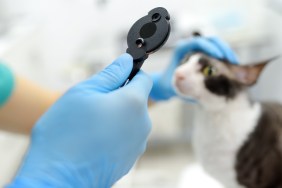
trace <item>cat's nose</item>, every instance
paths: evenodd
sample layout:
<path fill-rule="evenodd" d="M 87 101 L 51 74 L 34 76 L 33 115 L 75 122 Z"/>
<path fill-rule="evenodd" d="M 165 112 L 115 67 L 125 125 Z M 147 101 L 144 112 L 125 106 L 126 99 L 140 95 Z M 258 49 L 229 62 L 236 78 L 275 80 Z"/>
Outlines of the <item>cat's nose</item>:
<path fill-rule="evenodd" d="M 176 70 L 175 75 L 176 80 L 182 81 L 180 80 L 185 80 L 185 76 L 182 72 L 178 71 L 177 72 Z"/>

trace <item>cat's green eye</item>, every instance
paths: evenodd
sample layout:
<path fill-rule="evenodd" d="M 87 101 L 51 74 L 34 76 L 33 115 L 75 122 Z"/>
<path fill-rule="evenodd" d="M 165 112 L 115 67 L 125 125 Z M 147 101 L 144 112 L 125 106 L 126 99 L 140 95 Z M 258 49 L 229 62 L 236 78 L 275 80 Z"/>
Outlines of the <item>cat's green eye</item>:
<path fill-rule="evenodd" d="M 210 66 L 206 66 L 202 71 L 202 72 L 204 75 L 205 76 L 214 76 L 218 73 L 217 72 L 215 68 L 216 67 Z"/>

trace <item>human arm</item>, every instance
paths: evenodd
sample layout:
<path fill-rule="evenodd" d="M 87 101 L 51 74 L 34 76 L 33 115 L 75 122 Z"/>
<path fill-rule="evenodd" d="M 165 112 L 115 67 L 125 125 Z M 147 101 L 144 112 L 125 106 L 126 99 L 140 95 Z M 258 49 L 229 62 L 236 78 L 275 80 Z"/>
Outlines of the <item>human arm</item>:
<path fill-rule="evenodd" d="M 2 64 L 0 67 L 2 74 L 0 74 L 0 80 L 2 80 L 2 87 L 0 86 L 0 93 L 2 90 L 2 95 L 4 95 L 0 103 L 0 129 L 14 132 L 21 133 L 29 134 L 32 128 L 35 123 L 39 118 L 59 97 L 61 93 L 47 89 L 43 88 L 29 80 L 22 77 L 14 74 L 8 67 Z"/>

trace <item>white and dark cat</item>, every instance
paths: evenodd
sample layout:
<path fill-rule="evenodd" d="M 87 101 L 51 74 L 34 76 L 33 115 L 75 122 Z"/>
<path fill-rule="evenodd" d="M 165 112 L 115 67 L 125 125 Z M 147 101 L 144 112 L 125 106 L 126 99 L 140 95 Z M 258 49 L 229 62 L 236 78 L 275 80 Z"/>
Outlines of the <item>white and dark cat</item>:
<path fill-rule="evenodd" d="M 254 65 L 233 65 L 226 62 L 215 59 L 200 53 L 196 53 L 187 57 L 174 73 L 174 85 L 179 95 L 183 97 L 192 98 L 197 100 L 199 105 L 194 126 L 193 139 L 193 146 L 197 158 L 207 172 L 213 177 L 219 181 L 227 188 L 282 188 L 282 106 L 275 103 L 265 103 L 255 102 L 249 99 L 247 92 L 247 88 L 255 84 L 262 70 L 269 61 L 264 62 Z"/>

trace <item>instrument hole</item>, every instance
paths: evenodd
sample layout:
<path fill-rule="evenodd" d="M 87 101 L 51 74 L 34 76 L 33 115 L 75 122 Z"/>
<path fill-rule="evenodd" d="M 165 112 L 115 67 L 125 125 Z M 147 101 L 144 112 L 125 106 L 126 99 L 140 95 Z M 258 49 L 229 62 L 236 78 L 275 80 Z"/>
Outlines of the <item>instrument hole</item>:
<path fill-rule="evenodd" d="M 140 36 L 143 38 L 148 38 L 153 36 L 157 30 L 157 27 L 155 23 L 151 22 L 146 24 L 141 28 L 140 32 Z"/>

